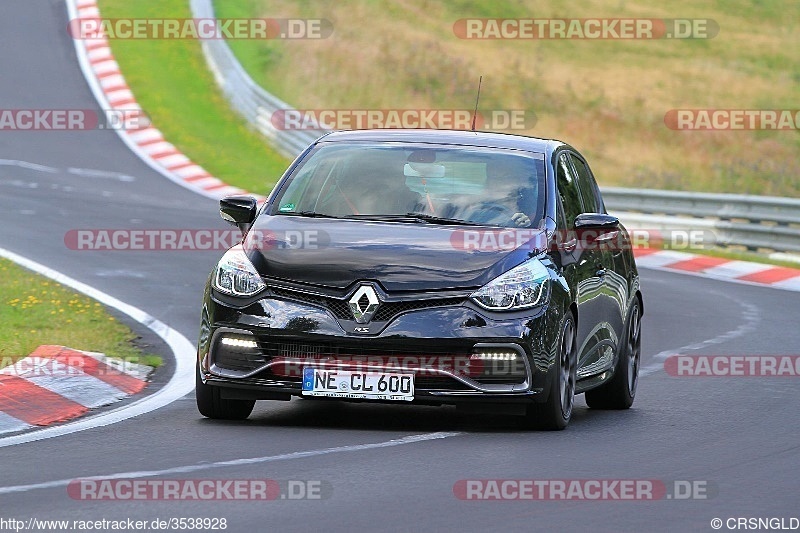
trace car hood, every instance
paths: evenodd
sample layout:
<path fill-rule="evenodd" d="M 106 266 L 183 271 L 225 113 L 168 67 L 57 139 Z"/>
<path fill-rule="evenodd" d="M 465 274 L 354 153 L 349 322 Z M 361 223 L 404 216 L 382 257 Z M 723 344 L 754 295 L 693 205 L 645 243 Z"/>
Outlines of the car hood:
<path fill-rule="evenodd" d="M 244 241 L 248 256 L 262 276 L 341 290 L 360 280 L 375 280 L 388 291 L 411 291 L 477 288 L 542 250 L 543 231 L 442 225 L 425 223 L 387 222 L 261 215 Z"/>

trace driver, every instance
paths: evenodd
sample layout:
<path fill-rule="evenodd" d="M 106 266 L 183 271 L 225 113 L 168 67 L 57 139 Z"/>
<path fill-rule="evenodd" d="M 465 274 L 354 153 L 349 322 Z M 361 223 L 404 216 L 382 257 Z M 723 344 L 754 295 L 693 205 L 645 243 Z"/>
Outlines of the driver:
<path fill-rule="evenodd" d="M 488 162 L 486 170 L 487 176 L 487 187 L 496 199 L 496 203 L 507 206 L 514 211 L 510 222 L 517 227 L 530 227 L 532 221 L 528 213 L 535 204 L 535 167 L 527 165 L 521 158 L 504 156 Z"/>

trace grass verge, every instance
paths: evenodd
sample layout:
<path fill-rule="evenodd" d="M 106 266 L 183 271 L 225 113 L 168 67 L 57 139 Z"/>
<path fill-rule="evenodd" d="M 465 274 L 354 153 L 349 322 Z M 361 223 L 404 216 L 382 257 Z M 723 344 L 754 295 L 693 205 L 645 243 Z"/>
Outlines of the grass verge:
<path fill-rule="evenodd" d="M 128 361 L 156 367 L 162 364 L 161 356 L 143 353 L 133 344 L 137 336 L 130 329 L 108 313 L 102 305 L 49 279 L 26 270 L 5 259 L 0 258 L 0 361 L 7 362 L 25 357 L 40 345 L 62 345 L 79 350 L 98 352 Z"/>
<path fill-rule="evenodd" d="M 786 5 L 748 5 L 738 0 L 701 13 L 687 0 L 682 0 L 668 13 L 656 2 L 629 8 L 609 0 L 597 0 L 592 16 L 673 16 L 715 18 L 722 30 L 714 40 L 638 42 L 556 41 L 460 41 L 452 37 L 452 21 L 469 16 L 494 17 L 565 16 L 553 8 L 539 3 L 468 6 L 461 1 L 432 7 L 423 0 L 410 0 L 390 7 L 368 2 L 290 2 L 286 0 L 251 0 L 236 2 L 214 1 L 218 17 L 326 17 L 334 23 L 336 47 L 326 41 L 230 41 L 231 48 L 257 82 L 289 102 L 306 108 L 425 107 L 471 107 L 476 73 L 486 73 L 495 87 L 482 94 L 483 109 L 531 109 L 540 120 L 531 134 L 564 138 L 587 153 L 602 184 L 675 189 L 800 196 L 796 155 L 800 140 L 795 132 L 673 132 L 663 126 L 663 111 L 679 107 L 773 108 L 792 107 L 798 60 L 785 51 L 796 48 L 797 34 L 787 30 Z M 111 41 L 114 53 L 139 102 L 171 142 L 224 181 L 266 195 L 288 162 L 269 148 L 229 107 L 210 74 L 197 41 Z M 99 0 L 105 18 L 191 17 L 186 0 L 141 1 Z M 714 249 L 697 253 L 795 267 L 796 263 L 771 259 L 759 254 Z"/>
<path fill-rule="evenodd" d="M 206 64 L 199 41 L 195 40 L 147 40 L 143 39 L 113 40 L 109 41 L 115 57 L 138 102 L 167 139 L 191 159 L 227 183 L 241 187 L 251 192 L 266 195 L 290 162 L 268 146 L 262 137 L 232 110 L 217 86 Z M 101 15 L 106 18 L 192 18 L 187 0 L 131 1 L 127 0 L 99 0 Z"/>
<path fill-rule="evenodd" d="M 615 0 L 596 0 L 577 6 L 544 0 L 482 2 L 411 0 L 389 3 L 360 0 L 249 0 L 237 2 L 214 0 L 218 18 L 274 18 L 327 19 L 333 26 L 333 35 L 327 39 L 271 40 L 230 40 L 230 45 L 245 68 L 258 83 L 290 104 L 306 109 L 472 109 L 478 77 L 483 74 L 480 110 L 523 110 L 537 114 L 534 127 L 514 133 L 562 139 L 586 154 L 601 184 L 676 190 L 724 192 L 800 197 L 800 136 L 797 129 L 771 130 L 674 131 L 665 126 L 665 114 L 672 109 L 796 109 L 800 68 L 800 35 L 795 29 L 800 13 L 800 3 L 787 1 L 757 2 L 738 0 L 700 4 L 689 0 L 622 2 Z M 472 18 L 652 18 L 713 19 L 720 31 L 713 38 L 637 40 L 526 39 L 460 40 L 452 30 L 457 19 Z"/>

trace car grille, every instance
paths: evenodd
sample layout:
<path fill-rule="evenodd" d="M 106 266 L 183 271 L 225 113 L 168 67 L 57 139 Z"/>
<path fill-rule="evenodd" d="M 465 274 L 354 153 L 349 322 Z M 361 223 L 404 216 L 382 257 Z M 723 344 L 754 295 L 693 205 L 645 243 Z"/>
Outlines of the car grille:
<path fill-rule="evenodd" d="M 247 349 L 230 348 L 216 342 L 213 352 L 213 361 L 218 368 L 236 372 L 253 373 L 273 361 L 271 366 L 255 374 L 252 378 L 293 384 L 301 381 L 303 367 L 317 363 L 365 369 L 376 366 L 418 368 L 414 371 L 416 389 L 423 390 L 467 391 L 473 389 L 460 381 L 438 371 L 455 371 L 486 385 L 506 385 L 523 383 L 525 376 L 517 374 L 499 375 L 486 375 L 469 359 L 473 352 L 473 341 L 467 341 L 431 348 L 409 339 L 404 341 L 407 345 L 400 349 L 396 340 L 384 342 L 360 342 L 343 339 L 332 342 L 317 342 L 288 338 L 256 336 L 257 347 Z M 479 374 L 471 373 L 474 368 Z"/>
<path fill-rule="evenodd" d="M 309 358 L 331 358 L 337 360 L 348 360 L 352 358 L 387 357 L 419 357 L 446 356 L 456 358 L 469 358 L 471 354 L 471 346 L 465 346 L 461 348 L 435 348 L 410 346 L 398 349 L 396 341 L 392 345 L 375 343 L 360 343 L 343 341 L 334 343 L 328 342 L 312 342 L 272 339 L 266 339 L 260 336 L 256 340 L 261 351 L 265 356 L 278 357 Z"/>
<path fill-rule="evenodd" d="M 392 320 L 397 316 L 408 311 L 431 308 L 460 305 L 464 302 L 464 298 L 440 298 L 408 301 L 396 301 L 382 302 L 372 319 L 376 322 L 387 322 Z M 272 287 L 272 291 L 276 296 L 290 300 L 298 301 L 326 308 L 339 320 L 354 320 L 347 300 L 338 298 L 310 294 L 289 289 Z"/>
<path fill-rule="evenodd" d="M 469 391 L 473 389 L 456 379 L 446 376 L 425 376 L 415 375 L 414 381 L 414 385 L 417 390 L 427 390 Z M 281 381 L 287 383 L 295 383 L 299 384 L 302 380 L 300 376 L 287 376 L 276 373 L 271 369 L 258 374 L 259 378 L 268 380 Z"/>
<path fill-rule="evenodd" d="M 291 366 L 293 375 L 286 375 L 285 368 L 279 365 L 259 374 L 261 377 L 291 381 L 300 381 L 299 371 L 303 360 L 313 361 L 323 360 L 330 363 L 347 362 L 365 363 L 379 361 L 401 361 L 405 358 L 411 358 L 420 361 L 428 361 L 434 357 L 446 358 L 446 361 L 467 361 L 471 354 L 470 347 L 465 346 L 461 349 L 435 349 L 416 347 L 397 348 L 397 344 L 385 347 L 371 343 L 367 345 L 360 343 L 347 343 L 307 342 L 266 340 L 260 337 L 257 341 L 261 352 L 268 357 L 290 358 L 299 361 L 299 366 Z M 418 389 L 454 390 L 469 390 L 467 386 L 457 380 L 442 375 L 427 375 L 423 372 L 416 375 L 415 382 Z"/>

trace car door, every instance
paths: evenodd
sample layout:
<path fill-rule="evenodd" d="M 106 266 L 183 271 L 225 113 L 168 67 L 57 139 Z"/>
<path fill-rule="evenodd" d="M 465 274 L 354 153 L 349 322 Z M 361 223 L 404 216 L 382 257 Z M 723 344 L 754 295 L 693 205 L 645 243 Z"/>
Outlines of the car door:
<path fill-rule="evenodd" d="M 563 210 L 564 225 L 562 240 L 565 253 L 571 255 L 571 259 L 563 261 L 568 270 L 571 289 L 575 291 L 575 298 L 578 309 L 577 343 L 578 347 L 578 377 L 580 378 L 581 368 L 599 359 L 600 342 L 608 335 L 598 331 L 598 325 L 603 322 L 606 311 L 603 299 L 603 280 L 598 274 L 598 264 L 601 268 L 603 264 L 602 250 L 584 246 L 574 227 L 575 218 L 585 210 L 575 170 L 570 160 L 570 154 L 564 150 L 556 159 L 556 174 L 557 190 Z"/>
<path fill-rule="evenodd" d="M 615 249 L 614 245 L 617 241 L 613 238 L 616 231 L 612 231 L 605 234 L 594 232 L 587 244 L 593 249 L 592 254 L 584 259 L 593 264 L 594 273 L 585 283 L 591 290 L 598 303 L 591 309 L 598 312 L 593 318 L 593 329 L 586 333 L 594 339 L 595 351 L 585 353 L 585 358 L 581 363 L 584 376 L 601 371 L 613 363 L 613 356 L 622 333 L 623 321 L 623 314 L 627 299 L 628 286 L 625 277 L 619 273 L 615 263 L 621 260 L 622 249 Z M 569 151 L 569 159 L 575 172 L 576 183 L 581 199 L 582 213 L 606 213 L 599 189 L 587 163 L 578 153 Z"/>

